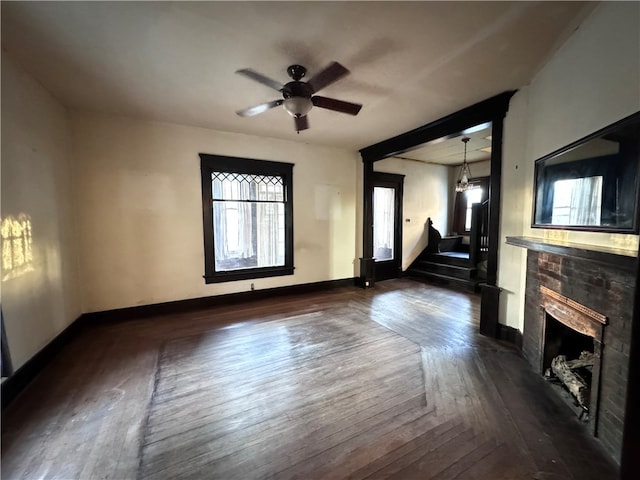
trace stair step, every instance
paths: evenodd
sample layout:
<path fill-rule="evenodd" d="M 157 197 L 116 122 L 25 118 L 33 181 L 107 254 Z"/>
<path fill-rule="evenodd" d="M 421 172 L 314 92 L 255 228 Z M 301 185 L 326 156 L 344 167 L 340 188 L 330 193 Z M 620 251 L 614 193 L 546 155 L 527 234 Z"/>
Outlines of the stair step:
<path fill-rule="evenodd" d="M 405 275 L 420 280 L 425 280 L 442 285 L 442 284 L 474 292 L 478 291 L 481 280 L 474 279 L 470 280 L 452 277 L 446 275 L 413 269 L 408 269 L 405 273 Z"/>
<path fill-rule="evenodd" d="M 417 258 L 417 261 L 427 261 L 435 263 L 442 264 L 453 265 L 463 267 L 467 267 L 469 263 L 468 257 L 461 257 L 438 254 L 424 253 Z"/>
<path fill-rule="evenodd" d="M 451 277 L 469 280 L 476 278 L 477 269 L 473 268 L 463 267 L 454 265 L 442 264 L 429 261 L 419 260 L 410 266 L 410 269 L 431 273 L 439 274 Z"/>

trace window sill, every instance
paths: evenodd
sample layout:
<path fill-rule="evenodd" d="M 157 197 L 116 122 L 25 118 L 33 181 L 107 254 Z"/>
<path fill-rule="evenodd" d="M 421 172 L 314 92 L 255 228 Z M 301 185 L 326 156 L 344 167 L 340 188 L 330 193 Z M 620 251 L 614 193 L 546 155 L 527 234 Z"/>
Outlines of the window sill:
<path fill-rule="evenodd" d="M 291 275 L 295 272 L 293 267 L 278 267 L 276 268 L 271 268 L 251 269 L 235 271 L 215 273 L 214 275 L 205 275 L 204 278 L 206 284 L 227 282 L 234 281 L 281 276 Z"/>

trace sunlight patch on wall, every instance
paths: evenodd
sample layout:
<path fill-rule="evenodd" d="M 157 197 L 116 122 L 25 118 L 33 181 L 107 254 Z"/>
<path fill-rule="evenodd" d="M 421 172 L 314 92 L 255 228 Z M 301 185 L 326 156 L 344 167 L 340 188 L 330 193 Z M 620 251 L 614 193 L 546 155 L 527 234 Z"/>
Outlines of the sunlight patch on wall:
<path fill-rule="evenodd" d="M 18 277 L 34 270 L 33 264 L 32 243 L 32 226 L 30 216 L 21 212 L 17 217 L 10 215 L 0 220 L 0 230 L 2 241 L 2 281 L 6 281 Z"/>

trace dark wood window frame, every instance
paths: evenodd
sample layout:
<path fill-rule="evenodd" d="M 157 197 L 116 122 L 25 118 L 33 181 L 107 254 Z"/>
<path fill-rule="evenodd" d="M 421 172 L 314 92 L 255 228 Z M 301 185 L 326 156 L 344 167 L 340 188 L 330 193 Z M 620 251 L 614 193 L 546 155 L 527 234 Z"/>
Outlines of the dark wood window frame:
<path fill-rule="evenodd" d="M 294 274 L 293 250 L 293 164 L 287 163 L 200 153 L 201 163 L 202 199 L 205 270 L 204 278 L 206 283 L 213 283 L 279 276 L 290 275 Z M 244 174 L 278 176 L 283 179 L 285 216 L 285 261 L 283 266 L 249 268 L 230 271 L 215 271 L 215 242 L 213 226 L 212 172 L 222 172 Z"/>
<path fill-rule="evenodd" d="M 379 172 L 374 172 L 373 177 L 373 187 L 382 187 L 393 188 L 395 192 L 395 210 L 394 214 L 396 221 L 396 225 L 394 239 L 395 249 L 394 258 L 391 260 L 378 262 L 374 260 L 376 266 L 375 271 L 375 281 L 401 277 L 402 271 L 402 245 L 403 209 L 404 175 Z"/>
<path fill-rule="evenodd" d="M 459 235 L 469 235 L 470 231 L 465 228 L 466 214 L 467 210 L 464 192 L 457 192 L 455 197 L 454 206 L 454 210 L 452 226 L 452 231 L 455 232 Z M 486 177 L 478 177 L 470 179 L 469 182 L 471 185 L 478 186 L 483 189 L 483 195 L 481 201 L 482 202 L 488 199 L 488 192 L 490 179 L 487 175 Z"/>

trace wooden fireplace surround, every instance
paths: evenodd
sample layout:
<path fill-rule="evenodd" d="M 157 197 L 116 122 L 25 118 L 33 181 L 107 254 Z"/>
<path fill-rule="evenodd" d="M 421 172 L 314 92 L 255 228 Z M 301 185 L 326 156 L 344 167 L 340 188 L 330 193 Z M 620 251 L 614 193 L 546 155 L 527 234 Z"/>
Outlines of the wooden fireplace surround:
<path fill-rule="evenodd" d="M 540 373 L 544 373 L 545 346 L 547 319 L 547 314 L 551 316 L 557 321 L 575 331 L 592 338 L 594 342 L 594 364 L 592 374 L 589 419 L 589 429 L 593 435 L 597 436 L 600 377 L 602 353 L 603 349 L 604 329 L 607 323 L 606 316 L 543 285 L 540 285 L 541 321 L 543 330 L 540 339 L 540 352 L 544 352 L 540 357 Z"/>

